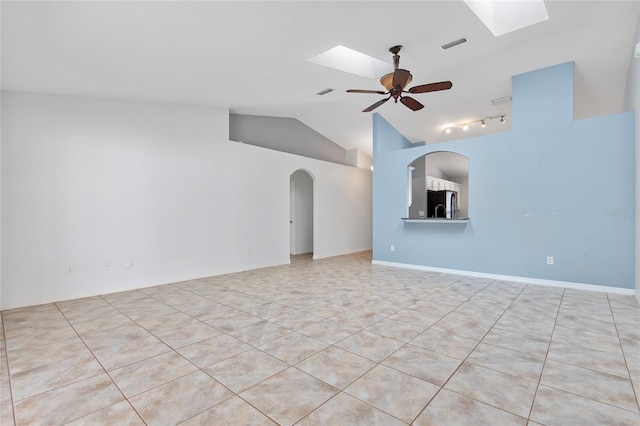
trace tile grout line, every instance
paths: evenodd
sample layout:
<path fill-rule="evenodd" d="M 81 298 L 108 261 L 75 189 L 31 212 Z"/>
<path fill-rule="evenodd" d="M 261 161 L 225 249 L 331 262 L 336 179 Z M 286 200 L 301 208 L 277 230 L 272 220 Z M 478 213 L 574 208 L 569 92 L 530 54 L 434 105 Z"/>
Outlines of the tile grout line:
<path fill-rule="evenodd" d="M 639 389 L 637 389 L 631 376 L 629 365 L 625 351 L 622 345 L 622 341 L 618 327 L 615 314 L 612 306 L 611 305 L 611 301 L 608 293 L 605 293 L 607 298 L 607 302 L 613 319 L 613 323 L 616 330 L 616 333 L 622 354 L 623 354 L 623 358 L 633 393 L 634 393 L 636 404 L 640 413 L 640 404 L 638 396 Z"/>
<path fill-rule="evenodd" d="M 525 285 L 518 294 L 500 316 L 471 350 L 458 366 L 449 376 L 445 382 L 441 385 L 439 389 L 413 420 L 411 423 L 415 422 L 442 390 L 451 379 L 459 370 L 466 361 L 482 342 L 487 335 L 491 332 L 497 323 L 503 317 L 505 312 L 509 309 L 526 288 L 529 285 Z M 508 413 L 516 415 L 516 414 L 492 405 L 485 402 L 479 401 L 466 395 L 463 395 L 457 392 L 447 389 L 452 392 L 456 393 L 465 397 Z M 477 294 L 492 283 L 498 280 L 495 280 L 476 293 Z M 456 309 L 457 309 L 463 304 L 461 303 Z"/>
<path fill-rule="evenodd" d="M 542 385 L 557 390 L 561 392 L 576 396 L 580 398 L 586 399 L 617 409 L 628 411 L 635 414 L 640 413 L 640 411 L 632 411 L 626 408 L 606 402 L 587 396 L 553 386 L 547 385 Z M 561 364 L 576 368 L 588 370 L 595 373 L 602 374 L 621 379 L 626 379 L 618 375 L 588 367 L 576 365 L 564 361 L 552 360 L 551 361 Z M 623 353 L 623 359 L 625 359 L 625 366 L 628 372 L 628 365 L 624 356 L 624 351 Z M 633 392 L 633 381 L 629 379 Z M 542 371 L 540 376 L 539 385 L 541 385 Z M 545 355 L 545 365 L 548 358 Z M 554 332 L 556 325 L 554 322 Z M 598 351 L 596 348 L 592 350 Z M 582 347 L 588 349 L 590 348 Z M 550 347 L 547 353 L 548 354 Z M 537 395 L 537 388 L 536 393 Z"/>
<path fill-rule="evenodd" d="M 13 395 L 13 388 L 11 384 L 10 364 L 6 340 L 6 334 L 4 317 L 4 313 L 0 310 L 0 318 L 2 318 L 2 337 L 4 349 L 4 353 L 7 363 L 7 379 L 9 387 L 9 392 L 11 399 L 11 406 L 13 421 L 14 426 L 17 424 L 15 408 L 15 403 Z"/>
<path fill-rule="evenodd" d="M 54 304 L 56 308 L 65 319 L 69 325 L 74 331 L 85 347 L 91 354 L 95 360 L 101 367 L 111 382 L 118 390 L 124 399 L 139 417 L 141 421 L 146 424 L 142 416 L 129 400 L 113 378 L 109 372 L 96 356 L 94 352 L 90 348 L 71 322 L 69 320 L 65 314 L 55 302 Z M 86 414 L 76 419 L 69 420 L 74 421 L 95 413 L 100 411 L 123 401 L 120 401 L 115 403 L 99 409 L 91 413 Z M 104 302 L 113 307 L 109 302 L 106 301 Z M 85 378 L 75 383 L 77 383 L 87 378 Z"/>
<path fill-rule="evenodd" d="M 18 402 L 27 400 L 70 385 L 76 384 L 88 379 L 99 376 L 101 374 L 106 374 L 122 395 L 124 399 L 128 401 L 126 397 L 114 381 L 102 364 L 97 358 L 91 349 L 89 348 L 84 340 L 78 333 L 74 326 L 69 321 L 65 314 L 61 311 L 56 302 L 52 302 L 51 305 L 54 306 L 77 336 L 96 362 L 99 364 L 103 371 L 103 373 L 93 375 L 81 378 L 77 380 L 61 385 L 55 387 L 24 398 L 19 401 L 14 401 L 12 397 L 12 407 L 14 411 L 14 422 L 18 422 L 15 418 L 15 403 Z M 69 420 L 74 421 L 92 414 L 121 402 L 123 401 L 119 401 L 113 404 L 110 404 L 95 411 L 85 414 L 80 417 Z M 6 350 L 6 341 L 5 343 L 5 352 Z M 64 340 L 70 340 L 69 338 Z M 10 377 L 10 371 L 9 373 L 9 379 Z M 12 387 L 11 392 L 13 393 Z"/>
<path fill-rule="evenodd" d="M 372 405 L 371 404 L 356 397 L 344 391 L 348 387 L 378 366 L 382 365 L 382 361 L 379 362 L 355 353 L 346 349 L 334 345 L 354 335 L 363 331 L 368 327 L 385 319 L 410 305 L 407 305 L 399 309 L 370 324 L 366 325 L 363 327 L 359 327 L 358 331 L 346 336 L 340 340 L 331 344 L 319 352 L 314 353 L 292 365 L 290 363 L 288 368 L 293 368 L 300 372 L 309 376 L 316 380 L 319 380 L 334 388 L 339 389 L 336 393 L 310 412 L 304 415 L 301 419 L 297 420 L 294 424 L 298 423 L 319 409 L 333 399 L 342 393 L 344 393 L 350 397 L 354 398 L 372 408 L 372 409 L 380 411 L 406 424 L 407 423 L 392 414 Z M 297 365 L 300 363 L 322 351 L 326 350 L 328 348 L 335 348 L 341 350 L 370 361 L 374 363 L 374 365 L 354 379 L 342 388 L 338 388 L 300 369 Z M 322 320 L 331 320 L 331 318 L 362 306 L 370 302 L 378 301 L 384 297 L 382 296 L 377 297 L 377 298 L 349 308 L 324 319 Z M 369 332 L 375 334 L 381 337 L 390 338 L 386 336 L 383 336 L 374 332 Z M 263 351 L 256 347 L 254 348 L 268 355 L 273 356 Z M 268 378 L 251 386 L 252 387 L 267 380 Z M 397 349 L 394 353 L 406 345 L 408 342 Z M 322 341 L 322 340 L 314 338 L 313 336 L 309 336 L 310 337 Z M 272 377 L 279 373 L 275 373 Z M 347 325 L 351 326 L 353 325 L 347 324 Z"/>
<path fill-rule="evenodd" d="M 562 295 L 560 299 L 553 326 L 549 341 L 549 347 L 548 347 L 545 355 L 544 360 L 537 383 L 536 387 L 529 411 L 528 421 L 535 421 L 530 418 L 533 414 L 533 410 L 544 372 L 545 367 L 547 363 L 548 357 L 551 347 L 553 337 L 562 305 L 566 292 L 566 288 L 563 288 Z"/>
<path fill-rule="evenodd" d="M 233 395 L 238 396 L 235 392 L 211 376 L 191 360 L 179 353 L 176 348 L 169 345 L 159 338 L 153 333 L 131 318 L 127 314 L 107 300 L 102 299 L 107 303 L 138 326 L 163 343 L 171 350 L 166 353 L 172 352 L 184 359 L 196 368 L 194 371 L 172 379 L 167 382 L 154 386 L 138 394 L 132 396 L 132 398 L 145 392 L 158 388 L 167 384 L 181 379 L 197 371 L 200 371 L 218 383 L 233 394 L 231 396 L 207 408 L 180 422 L 183 423 L 192 418 L 230 399 Z M 128 403 L 144 423 L 148 424 L 140 412 L 136 408 L 120 388 L 105 368 L 105 371 L 118 389 L 124 396 Z M 147 296 L 167 306 L 215 329 L 215 327 L 211 326 L 196 318 L 179 310 L 159 299 L 143 292 L 140 292 Z M 132 365 L 139 362 L 146 361 L 159 355 L 155 355 L 114 369 L 114 370 Z M 223 334 L 228 334 L 220 330 L 216 329 Z"/>

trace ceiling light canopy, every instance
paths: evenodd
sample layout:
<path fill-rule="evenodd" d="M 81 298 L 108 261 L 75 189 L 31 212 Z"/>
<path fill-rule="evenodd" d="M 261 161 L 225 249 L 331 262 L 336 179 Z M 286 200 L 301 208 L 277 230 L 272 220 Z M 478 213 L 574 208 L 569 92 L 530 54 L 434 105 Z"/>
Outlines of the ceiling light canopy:
<path fill-rule="evenodd" d="M 355 50 L 339 45 L 307 60 L 309 62 L 327 67 L 352 74 L 378 80 L 379 76 L 393 71 L 393 65 Z"/>
<path fill-rule="evenodd" d="M 471 9 L 491 32 L 497 37 L 538 23 L 549 19 L 547 11 L 543 0 L 499 1 L 501 0 L 465 0 L 466 5 Z"/>

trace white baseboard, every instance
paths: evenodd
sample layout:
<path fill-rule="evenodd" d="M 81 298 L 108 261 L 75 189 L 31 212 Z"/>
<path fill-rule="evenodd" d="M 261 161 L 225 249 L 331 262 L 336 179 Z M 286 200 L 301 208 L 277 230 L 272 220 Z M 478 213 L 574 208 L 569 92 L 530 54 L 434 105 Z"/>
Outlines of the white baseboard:
<path fill-rule="evenodd" d="M 435 272 L 492 279 L 555 287 L 559 287 L 580 290 L 609 293 L 613 294 L 634 295 L 634 289 L 587 284 L 534 278 L 485 273 L 472 271 L 457 270 L 419 265 L 391 262 L 386 261 L 372 260 L 372 264 L 386 266 Z"/>
<path fill-rule="evenodd" d="M 168 278 L 160 280 L 142 281 L 136 281 L 120 288 L 116 288 L 105 290 L 90 291 L 88 286 L 82 294 L 77 292 L 43 298 L 36 294 L 32 299 L 16 304 L 0 305 L 0 311 L 15 309 L 77 299 L 141 289 L 187 281 L 196 280 L 223 275 L 248 271 L 277 266 L 285 265 L 291 263 L 288 256 L 280 261 L 272 261 L 239 266 L 230 268 L 219 268 L 198 273 L 172 276 Z"/>

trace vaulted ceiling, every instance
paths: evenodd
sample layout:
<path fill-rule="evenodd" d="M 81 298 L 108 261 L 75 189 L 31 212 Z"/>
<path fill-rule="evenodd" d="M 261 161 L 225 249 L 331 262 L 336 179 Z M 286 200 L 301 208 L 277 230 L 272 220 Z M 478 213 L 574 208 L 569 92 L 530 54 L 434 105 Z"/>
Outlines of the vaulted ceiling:
<path fill-rule="evenodd" d="M 496 38 L 462 1 L 350 1 L 92 2 L 1 2 L 2 89 L 228 107 L 232 113 L 295 117 L 342 146 L 371 152 L 371 115 L 360 111 L 381 98 L 377 95 L 345 94 L 348 88 L 381 90 L 380 82 L 312 64 L 306 60 L 339 44 L 391 63 L 390 45 L 403 44 L 400 64 L 413 73 L 413 85 L 448 80 L 454 82 L 452 90 L 414 95 L 427 107 L 415 113 L 399 103 L 388 102 L 376 110 L 411 140 L 431 143 L 510 129 L 511 103 L 492 105 L 492 99 L 511 95 L 511 75 L 575 60 L 575 119 L 621 112 L 640 8 L 639 1 L 546 1 L 549 20 Z M 443 131 L 449 125 L 506 113 L 506 124 L 491 120 L 485 128 L 474 126 L 465 133 L 459 128 L 448 134 Z M 469 42 L 443 52 L 438 46 L 464 36 Z M 336 90 L 323 96 L 315 94 L 328 87 Z"/>

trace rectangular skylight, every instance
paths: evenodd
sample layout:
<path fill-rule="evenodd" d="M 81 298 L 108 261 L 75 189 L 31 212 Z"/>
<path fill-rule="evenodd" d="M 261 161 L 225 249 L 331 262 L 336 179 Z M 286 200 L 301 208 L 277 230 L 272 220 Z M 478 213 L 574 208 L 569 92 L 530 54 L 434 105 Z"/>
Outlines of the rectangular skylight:
<path fill-rule="evenodd" d="M 491 0 L 465 0 L 466 5 L 472 10 L 485 25 L 496 37 L 511 32 L 524 28 L 549 19 L 549 17 L 543 0 L 523 0 L 511 1 L 499 0 L 495 1 Z"/>
<path fill-rule="evenodd" d="M 385 74 L 393 71 L 393 65 L 346 47 L 339 45 L 306 61 L 345 72 L 372 79 L 378 79 Z"/>

